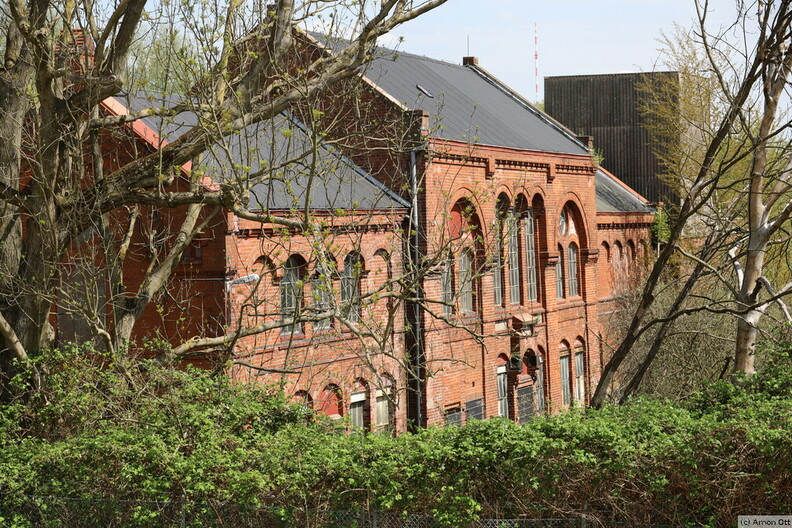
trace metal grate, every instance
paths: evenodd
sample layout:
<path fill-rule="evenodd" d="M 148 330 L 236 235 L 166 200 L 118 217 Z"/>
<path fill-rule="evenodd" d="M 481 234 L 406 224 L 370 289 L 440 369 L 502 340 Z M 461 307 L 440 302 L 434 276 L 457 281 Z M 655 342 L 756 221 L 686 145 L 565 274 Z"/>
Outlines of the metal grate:
<path fill-rule="evenodd" d="M 534 388 L 532 384 L 528 386 L 520 387 L 517 390 L 518 414 L 518 419 L 520 424 L 524 424 L 530 422 L 533 418 L 535 414 L 534 397 Z"/>
<path fill-rule="evenodd" d="M 466 403 L 466 415 L 467 421 L 474 420 L 483 420 L 485 417 L 484 401 L 482 397 L 477 399 L 471 400 Z"/>

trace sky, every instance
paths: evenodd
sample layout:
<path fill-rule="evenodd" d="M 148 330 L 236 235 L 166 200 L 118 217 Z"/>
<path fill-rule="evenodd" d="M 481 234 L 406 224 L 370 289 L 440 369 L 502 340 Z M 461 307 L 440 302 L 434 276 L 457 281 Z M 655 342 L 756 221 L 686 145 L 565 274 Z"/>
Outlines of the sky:
<path fill-rule="evenodd" d="M 404 37 L 400 50 L 458 63 L 468 54 L 468 38 L 470 55 L 478 57 L 482 67 L 530 100 L 535 100 L 534 25 L 538 26 L 539 48 L 539 100 L 543 100 L 543 76 L 617 73 L 668 69 L 659 61 L 661 32 L 672 33 L 675 23 L 690 28 L 696 14 L 693 0 L 449 0 L 440 7 L 396 29 L 382 44 L 392 47 L 398 36 Z M 713 24 L 722 24 L 733 12 L 736 0 L 710 0 Z"/>

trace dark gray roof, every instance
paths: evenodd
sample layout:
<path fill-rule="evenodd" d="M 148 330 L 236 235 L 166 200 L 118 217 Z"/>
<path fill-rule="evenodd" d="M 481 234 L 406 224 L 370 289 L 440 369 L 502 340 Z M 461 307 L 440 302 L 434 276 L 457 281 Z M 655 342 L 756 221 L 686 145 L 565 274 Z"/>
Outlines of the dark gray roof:
<path fill-rule="evenodd" d="M 216 181 L 245 186 L 249 193 L 250 201 L 249 208 L 255 210 L 281 210 L 304 209 L 307 203 L 310 209 L 319 210 L 337 209 L 348 210 L 362 210 L 407 208 L 409 204 L 343 155 L 331 145 L 320 143 L 317 149 L 312 148 L 313 140 L 311 133 L 304 125 L 289 115 L 283 115 L 276 119 L 248 126 L 239 133 L 228 136 L 210 148 L 194 168 L 199 168 Z M 172 118 L 148 117 L 142 120 L 166 141 L 172 141 L 197 124 L 197 116 L 191 112 L 184 112 Z M 133 111 L 154 106 L 173 106 L 181 102 L 178 96 L 163 96 L 147 93 L 140 93 L 118 98 Z"/>
<path fill-rule="evenodd" d="M 649 206 L 603 170 L 597 169 L 595 184 L 596 190 L 596 208 L 597 212 L 624 212 L 647 213 L 653 213 L 654 209 Z"/>
<path fill-rule="evenodd" d="M 368 78 L 395 99 L 411 110 L 421 109 L 429 113 L 431 121 L 431 135 L 438 138 L 462 141 L 478 144 L 547 152 L 585 155 L 589 152 L 573 135 L 558 125 L 520 96 L 482 69 L 475 66 L 464 66 L 403 52 L 377 48 L 375 58 L 363 73 Z M 322 35 L 311 33 L 322 43 L 333 50 L 343 45 L 343 41 L 332 42 Z"/>

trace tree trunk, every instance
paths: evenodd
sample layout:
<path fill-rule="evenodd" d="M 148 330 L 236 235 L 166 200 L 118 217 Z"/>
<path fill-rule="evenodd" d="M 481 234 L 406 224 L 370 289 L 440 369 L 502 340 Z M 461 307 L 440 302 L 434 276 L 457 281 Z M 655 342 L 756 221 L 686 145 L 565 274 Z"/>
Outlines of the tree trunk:
<path fill-rule="evenodd" d="M 743 373 L 749 375 L 753 375 L 755 371 L 754 361 L 755 345 L 757 334 L 757 324 L 762 314 L 757 310 L 753 310 L 744 316 L 738 318 L 736 339 L 735 360 L 733 371 L 735 373 Z"/>
<path fill-rule="evenodd" d="M 0 184 L 10 190 L 19 190 L 20 179 L 23 123 L 29 104 L 27 93 L 32 71 L 30 54 L 19 32 L 10 23 L 7 35 L 3 65 L 0 65 Z M 15 301 L 19 298 L 19 283 L 17 279 L 22 251 L 22 229 L 17 207 L 3 200 L 0 204 L 0 312 L 10 327 L 15 328 L 21 311 Z M 7 346 L 5 339 L 0 338 L 0 400 L 8 396 L 6 380 L 15 374 L 12 365 L 16 355 Z"/>

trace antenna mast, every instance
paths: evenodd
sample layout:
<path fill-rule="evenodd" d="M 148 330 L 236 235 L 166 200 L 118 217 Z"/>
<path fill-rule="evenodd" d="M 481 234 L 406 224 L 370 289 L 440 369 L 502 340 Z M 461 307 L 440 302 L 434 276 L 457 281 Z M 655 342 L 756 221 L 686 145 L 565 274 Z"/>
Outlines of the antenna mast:
<path fill-rule="evenodd" d="M 535 37 L 534 41 L 535 53 L 534 52 L 535 60 L 535 103 L 539 105 L 539 63 L 538 40 L 538 23 L 535 22 Z"/>

